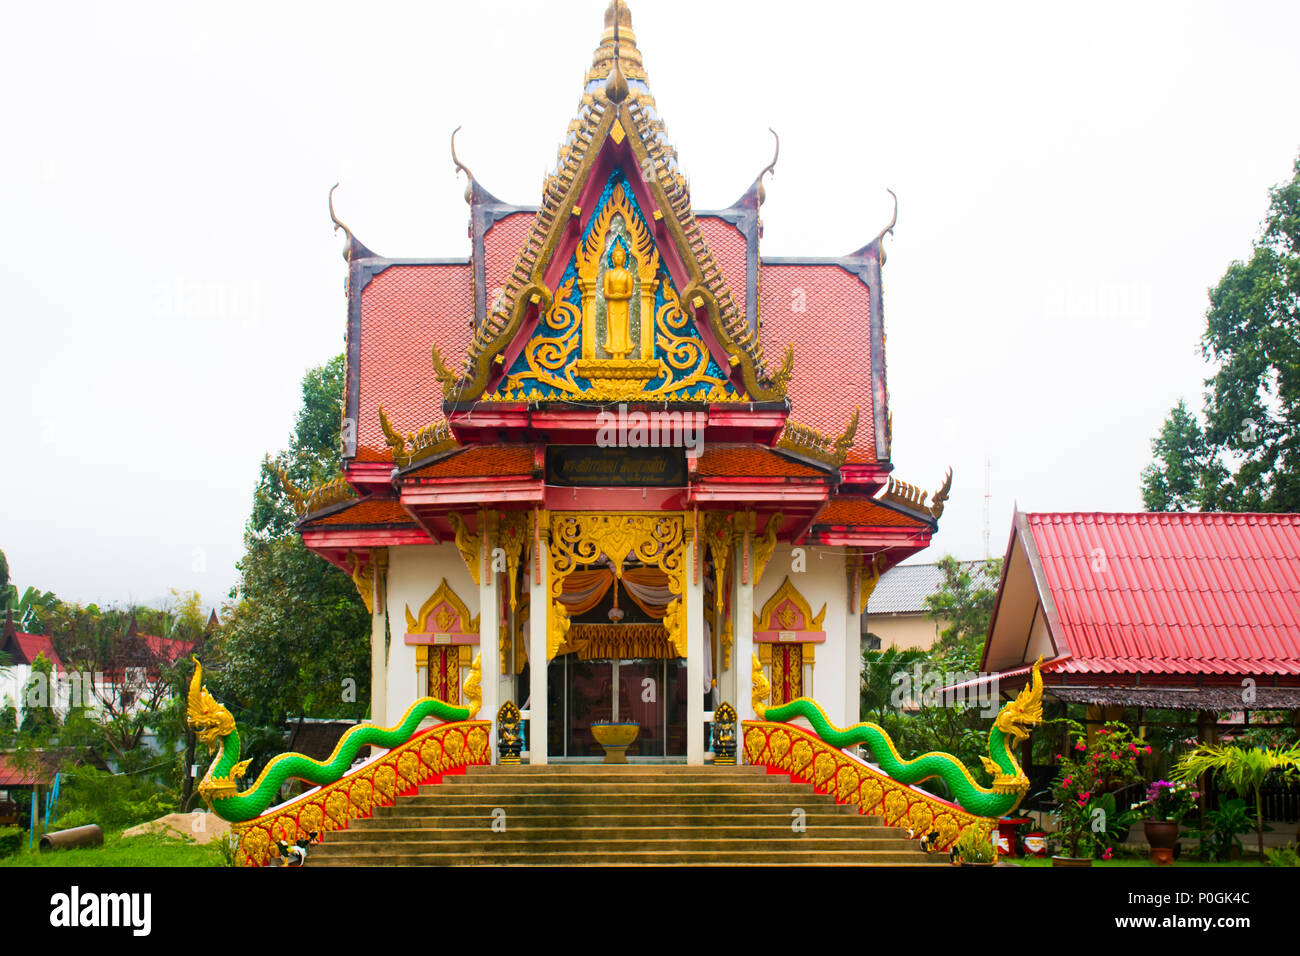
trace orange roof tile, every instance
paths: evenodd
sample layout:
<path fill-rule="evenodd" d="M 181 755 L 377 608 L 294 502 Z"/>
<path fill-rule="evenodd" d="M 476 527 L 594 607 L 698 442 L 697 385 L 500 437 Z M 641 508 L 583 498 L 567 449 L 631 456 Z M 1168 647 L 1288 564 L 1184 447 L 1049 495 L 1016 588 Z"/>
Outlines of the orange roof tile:
<path fill-rule="evenodd" d="M 415 526 L 415 522 L 395 499 L 372 499 L 363 500 L 331 514 L 307 522 L 303 527 L 308 528 L 337 527 L 341 526 L 354 527 L 397 525 Z"/>
<path fill-rule="evenodd" d="M 766 448 L 757 446 L 719 445 L 706 445 L 697 467 L 697 474 L 706 477 L 795 477 L 828 478 L 828 472 L 799 462 Z"/>
<path fill-rule="evenodd" d="M 438 461 L 405 474 L 404 479 L 513 476 L 531 476 L 533 469 L 533 449 L 528 446 L 494 446 L 470 446 Z"/>
<path fill-rule="evenodd" d="M 929 528 L 928 523 L 880 504 L 873 499 L 860 496 L 839 496 L 831 499 L 816 520 L 816 525 L 853 526 L 875 526 L 917 528 Z"/>

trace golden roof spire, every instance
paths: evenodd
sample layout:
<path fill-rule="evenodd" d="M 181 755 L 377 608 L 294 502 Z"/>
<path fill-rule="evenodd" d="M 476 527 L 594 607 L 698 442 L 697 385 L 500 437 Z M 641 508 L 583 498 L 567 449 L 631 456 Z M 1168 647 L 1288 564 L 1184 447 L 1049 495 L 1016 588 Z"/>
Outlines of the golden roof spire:
<path fill-rule="evenodd" d="M 599 46 L 594 54 L 592 68 L 588 73 L 587 80 L 604 79 L 613 72 L 615 64 L 615 18 L 617 14 L 617 42 L 619 71 L 627 78 L 645 81 L 646 77 L 640 52 L 637 47 L 630 12 L 624 0 L 612 0 L 604 15 L 604 29 Z"/>

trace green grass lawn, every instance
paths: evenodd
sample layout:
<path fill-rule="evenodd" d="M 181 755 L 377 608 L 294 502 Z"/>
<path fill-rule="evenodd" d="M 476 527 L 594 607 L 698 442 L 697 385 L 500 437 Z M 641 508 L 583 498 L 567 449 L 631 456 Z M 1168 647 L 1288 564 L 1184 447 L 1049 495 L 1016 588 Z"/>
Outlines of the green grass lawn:
<path fill-rule="evenodd" d="M 118 833 L 107 833 L 102 847 L 47 851 L 43 853 L 36 849 L 29 850 L 25 847 L 17 854 L 0 860 L 0 867 L 211 867 L 223 865 L 216 844 L 200 845 L 191 841 L 152 835 L 124 838 Z"/>
<path fill-rule="evenodd" d="M 1203 868 L 1250 867 L 1258 868 L 1260 864 L 1257 859 L 1243 859 L 1223 862 L 1177 861 L 1171 867 L 1178 868 L 1198 867 Z M 1092 867 L 1136 867 L 1165 868 L 1144 858 L 1117 858 L 1107 861 L 1093 859 Z M 1005 862 L 1032 867 L 1052 867 L 1051 858 L 1033 858 L 1016 858 Z"/>

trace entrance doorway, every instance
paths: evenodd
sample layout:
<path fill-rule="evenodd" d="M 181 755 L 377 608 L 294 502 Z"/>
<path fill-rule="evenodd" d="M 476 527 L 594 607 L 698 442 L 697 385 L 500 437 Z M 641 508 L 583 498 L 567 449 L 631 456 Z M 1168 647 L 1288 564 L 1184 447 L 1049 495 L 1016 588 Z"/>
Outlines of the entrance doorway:
<path fill-rule="evenodd" d="M 683 760 L 686 755 L 687 702 L 686 661 L 680 658 L 646 659 L 619 659 L 617 669 L 613 659 L 580 659 L 576 653 L 559 655 L 548 665 L 548 759 L 601 760 L 605 753 L 590 733 L 592 722 L 613 720 L 615 691 L 618 695 L 618 720 L 639 723 L 638 737 L 626 752 L 629 759 Z"/>

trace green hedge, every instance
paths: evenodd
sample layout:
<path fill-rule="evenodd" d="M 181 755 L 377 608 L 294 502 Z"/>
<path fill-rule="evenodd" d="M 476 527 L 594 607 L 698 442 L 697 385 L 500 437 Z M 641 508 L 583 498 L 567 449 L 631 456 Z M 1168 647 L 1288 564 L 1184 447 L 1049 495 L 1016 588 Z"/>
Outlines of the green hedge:
<path fill-rule="evenodd" d="M 9 856 L 17 852 L 22 848 L 27 835 L 23 828 L 9 826 L 0 828 L 0 858 Z"/>

